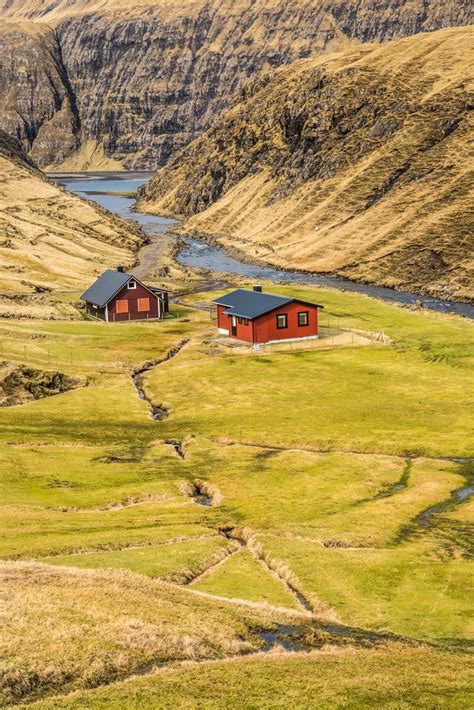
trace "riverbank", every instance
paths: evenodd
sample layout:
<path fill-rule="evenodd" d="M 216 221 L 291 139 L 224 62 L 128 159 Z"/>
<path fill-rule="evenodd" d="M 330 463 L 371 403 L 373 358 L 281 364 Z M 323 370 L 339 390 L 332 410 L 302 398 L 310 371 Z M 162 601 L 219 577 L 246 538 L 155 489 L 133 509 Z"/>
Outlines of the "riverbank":
<path fill-rule="evenodd" d="M 176 277 L 179 282 L 178 287 L 180 291 L 184 286 L 182 279 L 196 280 L 196 269 L 209 280 L 226 275 L 232 278 L 312 285 L 367 295 L 378 299 L 416 309 L 425 308 L 445 313 L 452 313 L 474 319 L 474 305 L 434 298 L 428 295 L 405 292 L 366 283 L 351 281 L 332 275 L 314 274 L 271 266 L 261 258 L 251 257 L 233 246 L 222 248 L 218 237 L 199 233 L 185 234 L 176 219 L 136 211 L 137 206 L 133 198 L 122 193 L 136 191 L 149 177 L 148 173 L 110 173 L 51 175 L 68 189 L 88 198 L 120 216 L 137 222 L 150 239 L 138 256 L 134 272 L 139 277 L 163 278 Z"/>

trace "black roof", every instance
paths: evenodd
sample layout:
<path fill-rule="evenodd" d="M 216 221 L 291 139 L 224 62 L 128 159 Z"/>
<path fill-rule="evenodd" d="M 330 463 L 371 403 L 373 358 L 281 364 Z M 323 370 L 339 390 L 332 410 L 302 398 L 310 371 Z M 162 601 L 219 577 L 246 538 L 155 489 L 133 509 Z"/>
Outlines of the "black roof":
<path fill-rule="evenodd" d="M 94 284 L 82 294 L 81 299 L 101 307 L 105 306 L 115 294 L 125 286 L 132 277 L 132 275 L 118 270 L 109 269 L 98 278 Z"/>
<path fill-rule="evenodd" d="M 100 307 L 104 307 L 113 297 L 116 294 L 132 279 L 146 288 L 152 293 L 156 295 L 166 291 L 165 289 L 148 286 L 140 281 L 132 274 L 113 269 L 109 269 L 99 277 L 93 285 L 82 294 L 81 299 Z"/>
<path fill-rule="evenodd" d="M 295 301 L 310 305 L 321 307 L 316 304 L 308 303 L 295 298 L 278 296 L 257 291 L 244 289 L 238 289 L 214 300 L 213 303 L 227 307 L 226 314 L 244 318 L 251 320 Z"/>

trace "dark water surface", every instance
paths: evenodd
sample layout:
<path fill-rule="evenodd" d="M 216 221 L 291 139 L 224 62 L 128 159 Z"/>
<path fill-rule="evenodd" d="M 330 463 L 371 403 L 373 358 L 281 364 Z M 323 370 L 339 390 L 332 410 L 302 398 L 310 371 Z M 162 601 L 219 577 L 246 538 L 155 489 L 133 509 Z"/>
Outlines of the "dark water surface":
<path fill-rule="evenodd" d="M 186 239 L 184 248 L 178 256 L 178 261 L 188 267 L 236 275 L 254 280 L 270 280 L 283 283 L 293 282 L 321 286 L 326 286 L 354 293 L 365 294 L 385 301 L 409 305 L 419 305 L 432 310 L 448 313 L 455 313 L 474 320 L 474 306 L 453 301 L 436 299 L 431 297 L 367 284 L 359 283 L 336 277 L 303 273 L 296 271 L 281 271 L 270 266 L 249 264 L 227 254 L 224 249 L 210 245 L 195 239 Z M 116 173 L 81 173 L 51 174 L 50 177 L 71 191 L 96 202 L 110 211 L 124 218 L 136 220 L 147 234 L 165 233 L 177 224 L 177 220 L 133 211 L 134 203 L 134 196 L 113 193 L 133 193 L 150 178 L 153 173 L 135 172 L 118 172 Z"/>

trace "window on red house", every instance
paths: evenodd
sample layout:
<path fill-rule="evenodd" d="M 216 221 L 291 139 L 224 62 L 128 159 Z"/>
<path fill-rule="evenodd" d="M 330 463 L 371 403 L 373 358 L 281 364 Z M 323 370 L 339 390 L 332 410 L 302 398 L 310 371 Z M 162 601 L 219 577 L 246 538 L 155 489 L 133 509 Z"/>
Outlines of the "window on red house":
<path fill-rule="evenodd" d="M 288 326 L 288 315 L 286 314 L 280 314 L 276 316 L 277 328 L 278 329 L 286 329 Z"/>
<path fill-rule="evenodd" d="M 116 305 L 116 310 L 118 314 L 129 313 L 128 300 L 117 300 Z"/>
<path fill-rule="evenodd" d="M 308 326 L 309 324 L 309 313 L 310 312 L 307 311 L 303 312 L 299 312 L 298 315 L 298 325 L 301 327 Z"/>
<path fill-rule="evenodd" d="M 150 298 L 139 298 L 138 301 L 138 311 L 141 312 L 147 312 L 150 310 L 149 299 Z"/>

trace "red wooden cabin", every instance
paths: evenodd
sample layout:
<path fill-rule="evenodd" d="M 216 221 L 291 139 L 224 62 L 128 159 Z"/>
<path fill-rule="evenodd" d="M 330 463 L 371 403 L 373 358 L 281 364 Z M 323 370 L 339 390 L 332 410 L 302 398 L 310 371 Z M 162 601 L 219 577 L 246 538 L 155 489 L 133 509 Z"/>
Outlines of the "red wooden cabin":
<path fill-rule="evenodd" d="M 319 337 L 318 311 L 322 306 L 297 299 L 263 293 L 260 286 L 255 286 L 254 290 L 238 289 L 217 299 L 213 302 L 217 307 L 217 320 L 220 333 L 245 341 L 257 344 L 268 343 L 286 340 L 297 340 Z"/>
<path fill-rule="evenodd" d="M 125 272 L 122 266 L 116 270 L 108 269 L 80 298 L 85 301 L 87 310 L 89 314 L 107 322 L 112 322 L 155 319 L 162 317 L 169 309 L 169 303 L 168 292 L 164 289 L 147 286 L 131 274 Z"/>

